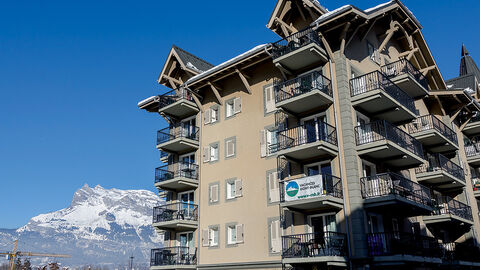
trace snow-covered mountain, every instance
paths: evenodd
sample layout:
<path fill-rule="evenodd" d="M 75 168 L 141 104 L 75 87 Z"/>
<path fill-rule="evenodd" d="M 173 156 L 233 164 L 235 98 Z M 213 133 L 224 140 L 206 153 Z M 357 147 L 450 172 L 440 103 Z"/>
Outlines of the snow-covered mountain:
<path fill-rule="evenodd" d="M 150 254 L 150 248 L 161 247 L 161 240 L 152 227 L 152 208 L 162 203 L 160 199 L 155 193 L 145 190 L 129 190 L 105 189 L 100 186 L 93 188 L 85 185 L 80 189 L 76 191 L 70 206 L 55 212 L 39 215 L 33 218 L 24 226 L 16 230 L 0 229 L 0 251 L 11 250 L 14 239 L 19 239 L 19 250 L 47 253 L 65 253 L 73 256 L 68 259 L 57 259 L 64 264 L 71 266 L 108 264 L 115 268 L 128 263 L 128 257 L 135 256 L 134 263 L 148 265 Z M 32 261 L 39 263 L 43 258 Z"/>

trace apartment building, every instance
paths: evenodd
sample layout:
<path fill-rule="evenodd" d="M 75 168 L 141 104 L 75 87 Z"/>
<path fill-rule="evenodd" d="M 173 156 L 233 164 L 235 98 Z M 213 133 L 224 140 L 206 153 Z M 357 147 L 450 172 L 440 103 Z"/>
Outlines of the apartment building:
<path fill-rule="evenodd" d="M 480 71 L 463 46 L 460 77 L 445 82 L 421 32 L 422 26 L 407 7 L 395 0 L 364 10 L 348 5 L 329 11 L 316 0 L 278 0 L 266 26 L 279 36 L 279 40 L 257 46 L 219 65 L 214 65 L 176 46 L 172 47 L 158 79 L 159 83 L 172 89 L 166 93 L 148 98 L 138 103 L 139 108 L 159 114 L 169 125 L 158 132 L 156 145 L 163 165 L 155 170 L 155 184 L 166 203 L 153 209 L 153 227 L 165 236 L 164 246 L 151 251 L 151 269 L 437 269 L 461 269 L 480 268 L 478 199 L 480 156 L 480 119 L 478 98 Z"/>

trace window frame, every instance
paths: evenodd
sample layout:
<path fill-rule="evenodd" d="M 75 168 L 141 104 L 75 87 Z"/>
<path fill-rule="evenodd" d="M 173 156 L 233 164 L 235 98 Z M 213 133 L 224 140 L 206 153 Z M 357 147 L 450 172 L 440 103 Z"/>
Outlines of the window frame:
<path fill-rule="evenodd" d="M 236 157 L 237 153 L 237 147 L 236 140 L 236 136 L 231 137 L 227 138 L 224 140 L 225 148 L 224 153 L 225 159 L 231 159 Z M 228 155 L 228 144 L 229 142 L 233 143 L 233 153 L 234 154 Z"/>

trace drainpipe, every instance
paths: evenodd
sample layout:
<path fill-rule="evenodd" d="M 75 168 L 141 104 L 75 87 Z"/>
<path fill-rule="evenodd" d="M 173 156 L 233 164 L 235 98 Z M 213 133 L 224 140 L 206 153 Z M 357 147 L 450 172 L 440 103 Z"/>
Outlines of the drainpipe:
<path fill-rule="evenodd" d="M 344 214 L 344 218 L 346 226 L 346 232 L 348 256 L 350 258 L 351 252 L 351 245 L 350 240 L 349 225 L 348 218 L 346 214 L 346 205 L 345 194 L 346 186 L 344 183 L 344 175 L 343 168 L 340 162 L 338 163 L 340 164 L 339 168 L 340 173 L 340 177 L 342 180 L 343 203 Z M 336 105 L 336 98 L 334 97 L 333 99 L 334 115 L 336 131 L 337 141 L 339 137 L 340 139 L 339 132 L 339 127 L 337 118 Z M 333 81 L 332 59 L 329 59 L 330 78 Z M 349 269 L 353 269 L 352 263 L 350 259 L 349 259 Z M 338 153 L 339 161 L 341 161 L 341 151 L 338 151 Z M 334 89 L 334 85 L 332 82 L 332 93 L 334 93 L 336 89 Z"/>

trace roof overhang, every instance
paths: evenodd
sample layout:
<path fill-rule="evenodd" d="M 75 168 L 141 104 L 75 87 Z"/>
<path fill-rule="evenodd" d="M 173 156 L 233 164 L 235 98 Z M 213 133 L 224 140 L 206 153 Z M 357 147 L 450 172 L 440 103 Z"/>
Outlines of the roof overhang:
<path fill-rule="evenodd" d="M 445 109 L 451 114 L 459 110 L 459 109 L 463 109 L 469 112 L 480 111 L 480 105 L 468 92 L 468 90 L 458 89 L 446 89 L 444 90 L 440 90 L 430 91 L 428 97 L 426 98 L 427 102 L 436 100 L 440 102 Z"/>
<path fill-rule="evenodd" d="M 193 76 L 201 73 L 201 72 L 188 66 L 186 63 L 184 63 L 173 46 L 170 51 L 164 64 L 160 74 L 158 78 L 158 83 L 175 89 L 178 85 L 171 85 L 168 77 L 171 77 L 171 74 L 175 69 L 179 69 L 189 73 Z"/>

